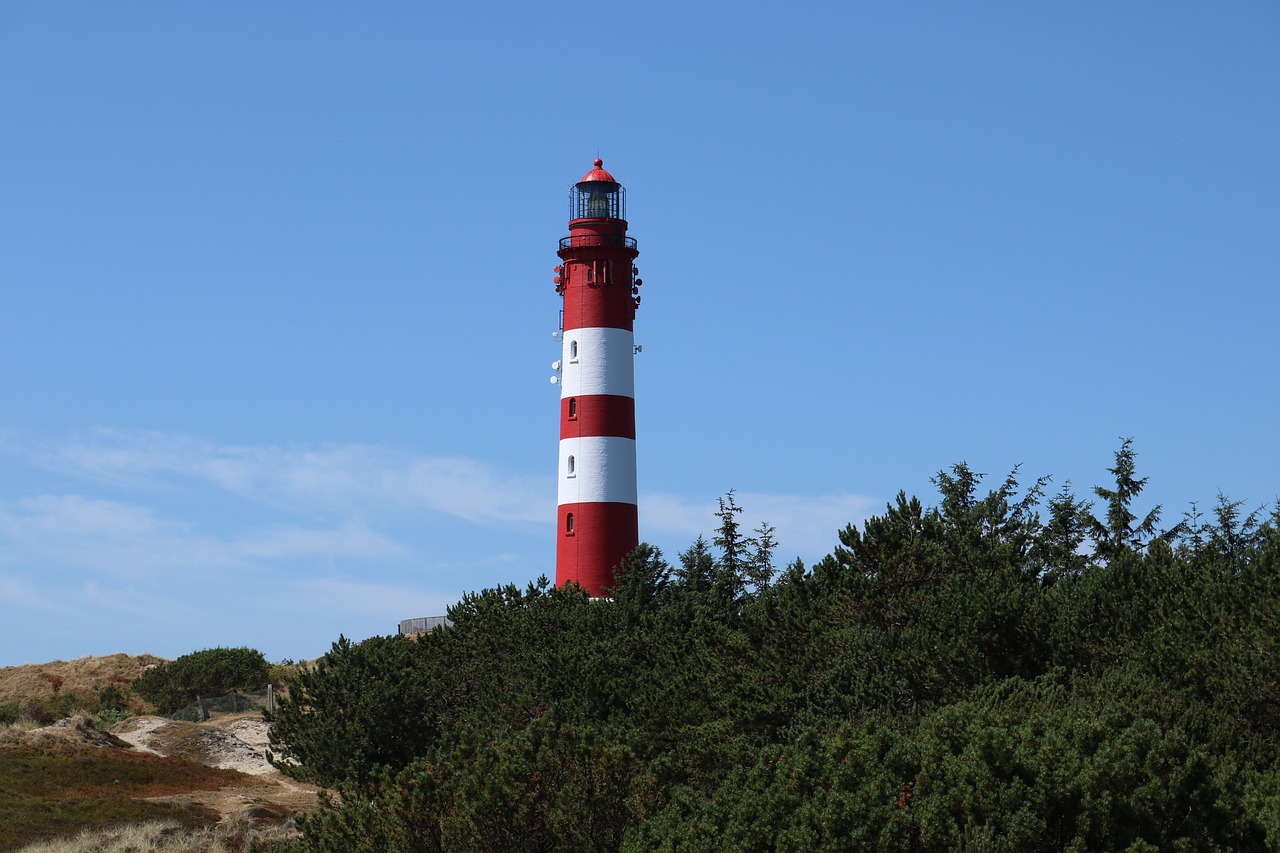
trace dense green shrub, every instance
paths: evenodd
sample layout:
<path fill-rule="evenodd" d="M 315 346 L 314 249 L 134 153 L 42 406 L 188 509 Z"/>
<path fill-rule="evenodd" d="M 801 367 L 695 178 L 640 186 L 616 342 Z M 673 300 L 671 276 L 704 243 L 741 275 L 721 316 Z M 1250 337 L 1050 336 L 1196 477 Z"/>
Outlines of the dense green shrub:
<path fill-rule="evenodd" d="M 343 853 L 466 853 L 520 853 L 530 850 L 616 851 L 626 830 L 652 811 L 657 796 L 655 780 L 628 745 L 616 743 L 589 729 L 577 728 L 546 715 L 518 731 L 493 733 L 467 730 L 446 736 L 430 753 L 396 773 L 383 770 L 367 788 L 342 787 L 342 807 L 329 800 L 319 812 L 299 818 L 306 840 L 295 849 Z"/>
<path fill-rule="evenodd" d="M 242 647 L 238 648 L 216 648 L 194 652 L 144 672 L 132 685 L 133 690 L 151 702 L 161 714 L 173 713 L 195 701 L 198 696 L 209 697 L 226 693 L 233 689 L 259 689 L 267 681 L 269 665 L 260 651 Z"/>
<path fill-rule="evenodd" d="M 329 786 L 366 780 L 379 766 L 399 769 L 426 752 L 438 734 L 432 710 L 443 697 L 433 696 L 416 639 L 398 636 L 376 637 L 355 645 L 342 636 L 313 668 L 298 668 L 285 676 L 291 701 L 279 701 L 276 711 L 267 715 L 272 722 L 271 743 L 275 752 L 288 758 L 279 768 L 302 779 Z"/>
<path fill-rule="evenodd" d="M 1280 823 L 1280 512 L 1244 514 L 1223 498 L 1208 523 L 1198 515 L 1161 532 L 1158 507 L 1139 513 L 1132 447 L 1127 441 L 1116 455 L 1114 488 L 1095 488 L 1099 512 L 1064 489 L 1041 506 L 1044 479 L 1022 490 L 1013 476 L 983 495 L 980 476 L 961 464 L 938 474 L 939 506 L 902 495 L 881 514 L 842 531 L 833 553 L 808 570 L 797 562 L 775 577 L 768 526 L 747 537 L 737 528 L 732 494 L 720 503 L 720 527 L 710 543 L 700 538 L 673 565 L 646 545 L 633 554 L 607 600 L 541 582 L 468 594 L 449 614 L 454 624 L 418 639 L 378 638 L 356 645 L 342 639 L 314 670 L 298 672 L 275 716 L 275 749 L 302 764 L 287 771 L 336 788 L 341 797 L 301 825 L 295 851 L 526 849 L 647 850 L 1203 850 L 1276 848 Z"/>
<path fill-rule="evenodd" d="M 748 763 L 729 772 L 716 789 L 706 795 L 687 785 L 674 789 L 667 807 L 631 831 L 621 849 L 628 851 L 675 850 L 695 852 L 792 850 L 799 851 L 911 850 L 916 831 L 908 805 L 918 764 L 909 740 L 886 721 L 867 722 L 845 726 L 826 738 L 808 729 L 791 742 L 761 747 Z"/>
<path fill-rule="evenodd" d="M 116 684 L 110 684 L 98 692 L 98 700 L 97 711 L 102 712 L 113 711 L 118 712 L 124 710 L 124 694 Z"/>
<path fill-rule="evenodd" d="M 21 715 L 19 703 L 15 701 L 0 703 L 0 726 L 10 726 L 17 722 Z"/>

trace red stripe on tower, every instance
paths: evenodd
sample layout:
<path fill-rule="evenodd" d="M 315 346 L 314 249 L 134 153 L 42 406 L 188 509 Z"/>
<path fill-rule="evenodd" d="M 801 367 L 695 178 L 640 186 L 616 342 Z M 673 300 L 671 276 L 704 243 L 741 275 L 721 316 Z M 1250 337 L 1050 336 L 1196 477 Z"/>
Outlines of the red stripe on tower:
<path fill-rule="evenodd" d="M 588 436 L 612 436 L 635 439 L 635 410 L 633 397 L 600 394 L 577 397 L 561 397 L 561 438 Z"/>
<path fill-rule="evenodd" d="M 633 262 L 638 255 L 635 240 L 626 236 L 625 191 L 597 158 L 592 169 L 570 190 L 570 235 L 560 240 L 556 285 L 564 301 L 562 332 L 560 434 L 556 584 L 578 583 L 593 597 L 605 595 L 614 582 L 614 569 L 638 544 L 633 325 L 640 283 Z"/>

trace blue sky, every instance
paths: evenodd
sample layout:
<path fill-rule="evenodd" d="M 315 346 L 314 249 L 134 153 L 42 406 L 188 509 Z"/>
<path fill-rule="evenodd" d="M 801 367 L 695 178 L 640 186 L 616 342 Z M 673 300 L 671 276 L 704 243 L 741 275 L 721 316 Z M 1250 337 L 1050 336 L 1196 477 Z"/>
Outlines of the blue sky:
<path fill-rule="evenodd" d="M 1127 435 L 1150 482 L 1140 510 L 1162 502 L 1167 523 L 1222 492 L 1255 507 L 1280 497 L 1280 341 L 1280 7 L 1273 3 L 739 3 L 550 4 L 1 2 L 0 23 L 0 666 L 121 651 L 172 656 L 214 645 L 253 645 L 272 659 L 316 657 L 336 638 L 391 633 L 401 618 L 440 614 L 464 592 L 553 573 L 557 435 L 555 247 L 566 231 L 567 191 L 598 155 L 628 189 L 628 214 L 646 287 L 636 326 L 641 535 L 673 556 L 714 525 L 715 497 L 735 488 L 751 525 L 765 517 L 777 527 L 782 562 L 829 553 L 840 527 L 881 509 L 900 489 L 932 499 L 932 474 L 963 459 L 996 483 L 1015 465 L 1088 495 Z"/>

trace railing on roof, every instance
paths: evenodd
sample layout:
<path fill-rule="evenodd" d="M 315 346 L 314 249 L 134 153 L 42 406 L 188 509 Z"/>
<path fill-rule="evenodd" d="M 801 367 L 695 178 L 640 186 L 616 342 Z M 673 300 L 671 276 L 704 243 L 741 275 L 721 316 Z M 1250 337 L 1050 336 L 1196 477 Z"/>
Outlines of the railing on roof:
<path fill-rule="evenodd" d="M 574 247 L 609 246 L 621 245 L 633 249 L 637 248 L 636 238 L 626 237 L 619 238 L 614 236 L 598 235 L 580 235 L 560 238 L 559 248 L 564 249 Z"/>

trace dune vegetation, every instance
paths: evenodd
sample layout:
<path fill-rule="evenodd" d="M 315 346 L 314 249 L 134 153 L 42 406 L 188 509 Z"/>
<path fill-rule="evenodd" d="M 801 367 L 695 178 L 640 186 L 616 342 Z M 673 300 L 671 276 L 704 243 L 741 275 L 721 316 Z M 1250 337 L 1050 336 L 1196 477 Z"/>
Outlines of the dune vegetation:
<path fill-rule="evenodd" d="M 774 567 L 772 530 L 742 531 L 733 494 L 722 499 L 714 541 L 698 540 L 673 563 L 644 545 L 625 563 L 610 597 L 591 601 L 581 590 L 540 583 L 468 594 L 449 614 L 453 624 L 417 638 L 340 639 L 313 668 L 297 672 L 274 718 L 273 742 L 287 772 L 332 788 L 340 795 L 300 822 L 301 837 L 277 846 L 277 853 L 574 850 L 772 851 L 777 850 L 1031 851 L 1279 849 L 1280 837 L 1280 510 L 1219 499 L 1164 526 L 1160 507 L 1137 508 L 1144 486 L 1127 440 L 1116 454 L 1110 481 L 1085 500 L 1042 479 L 1023 486 L 1015 472 L 990 489 L 963 463 L 938 474 L 936 506 L 901 493 L 883 513 L 842 531 L 833 552 L 813 566 Z"/>

